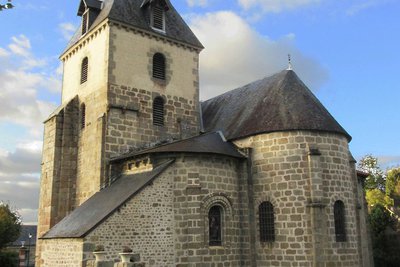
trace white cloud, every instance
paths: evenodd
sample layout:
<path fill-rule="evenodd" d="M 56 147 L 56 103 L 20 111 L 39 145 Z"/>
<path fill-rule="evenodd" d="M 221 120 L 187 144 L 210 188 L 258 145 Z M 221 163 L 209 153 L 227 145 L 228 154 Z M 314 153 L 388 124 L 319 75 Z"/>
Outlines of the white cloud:
<path fill-rule="evenodd" d="M 37 221 L 37 212 L 39 193 L 39 183 L 43 129 L 43 121 L 56 107 L 54 103 L 40 98 L 43 94 L 48 98 L 49 93 L 59 93 L 61 88 L 61 80 L 58 66 L 54 67 L 48 66 L 53 58 L 38 58 L 33 54 L 30 40 L 25 35 L 13 36 L 9 45 L 5 48 L 0 48 L 0 131 L 18 132 L 21 136 L 15 140 L 20 143 L 8 144 L 0 143 L 0 165 L 0 200 L 9 201 L 14 206 L 20 210 L 24 223 Z M 26 138 L 25 142 L 20 140 Z M 4 149 L 5 145 L 9 149 Z"/>
<path fill-rule="evenodd" d="M 346 14 L 350 16 L 356 15 L 358 13 L 364 10 L 378 6 L 389 3 L 394 2 L 393 0 L 361 0 L 363 1 L 358 1 L 347 9 Z"/>
<path fill-rule="evenodd" d="M 12 37 L 12 42 L 8 47 L 8 51 L 2 48 L 9 56 L 7 57 L 0 57 L 0 84 L 1 88 L 0 97 L 0 122 L 6 122 L 20 125 L 26 127 L 28 132 L 34 137 L 42 137 L 42 122 L 55 107 L 53 103 L 40 100 L 37 96 L 43 91 L 54 93 L 59 93 L 61 88 L 60 75 L 54 70 L 47 70 L 47 59 L 37 58 L 32 54 L 30 41 L 24 34 L 16 37 Z"/>
<path fill-rule="evenodd" d="M 21 35 L 17 37 L 16 36 L 12 37 L 13 43 L 12 43 L 8 46 L 12 53 L 16 54 L 17 55 L 25 57 L 29 57 L 30 56 L 30 52 L 31 46 L 29 39 L 25 36 L 23 35 Z"/>
<path fill-rule="evenodd" d="M 208 5 L 208 0 L 188 0 L 186 1 L 187 3 L 190 7 L 199 6 L 204 7 Z"/>
<path fill-rule="evenodd" d="M 10 55 L 10 53 L 6 50 L 0 47 L 0 57 L 6 57 Z"/>
<path fill-rule="evenodd" d="M 274 12 L 276 13 L 281 12 L 288 9 L 293 9 L 313 4 L 317 4 L 322 0 L 238 0 L 239 5 L 246 10 L 253 9 L 260 9 L 264 12 Z"/>
<path fill-rule="evenodd" d="M 264 77 L 271 75 L 287 68 L 288 64 L 287 54 L 291 53 L 292 57 L 294 68 L 302 80 L 313 89 L 318 89 L 328 78 L 327 72 L 314 60 L 304 55 L 294 44 L 295 35 L 290 33 L 277 40 L 272 40 L 257 33 L 241 18 L 237 15 L 231 12 L 220 12 L 216 13 L 209 13 L 203 16 L 191 17 L 191 27 L 206 48 L 201 54 L 200 61 L 200 76 L 201 98 L 203 100 L 207 99 Z"/>
<path fill-rule="evenodd" d="M 58 25 L 59 30 L 61 33 L 64 39 L 68 41 L 70 40 L 77 29 L 77 26 L 72 23 L 66 22 L 67 23 L 62 23 Z"/>

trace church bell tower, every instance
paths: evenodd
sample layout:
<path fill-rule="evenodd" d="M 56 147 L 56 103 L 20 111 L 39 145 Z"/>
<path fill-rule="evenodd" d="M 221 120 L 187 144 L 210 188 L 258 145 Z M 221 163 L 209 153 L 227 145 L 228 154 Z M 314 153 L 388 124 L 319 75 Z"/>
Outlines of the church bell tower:
<path fill-rule="evenodd" d="M 168 0 L 81 0 L 77 11 L 82 23 L 60 58 L 64 68 L 61 106 L 45 121 L 45 128 L 42 167 L 38 235 L 41 236 L 78 206 L 109 183 L 108 164 L 109 160 L 116 156 L 166 141 L 185 138 L 198 134 L 200 130 L 199 97 L 199 53 L 204 48 Z"/>

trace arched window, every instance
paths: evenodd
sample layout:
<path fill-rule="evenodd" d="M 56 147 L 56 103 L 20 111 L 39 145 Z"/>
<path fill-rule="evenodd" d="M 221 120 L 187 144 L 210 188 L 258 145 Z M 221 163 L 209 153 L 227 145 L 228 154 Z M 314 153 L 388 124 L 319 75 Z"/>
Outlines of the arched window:
<path fill-rule="evenodd" d="M 222 244 L 222 214 L 221 207 L 217 205 L 211 207 L 208 214 L 209 226 L 209 245 L 212 246 L 221 246 Z"/>
<path fill-rule="evenodd" d="M 86 57 L 82 60 L 81 69 L 81 84 L 82 84 L 86 82 L 88 78 L 88 58 Z"/>
<path fill-rule="evenodd" d="M 271 242 L 275 241 L 275 237 L 274 216 L 274 208 L 271 202 L 265 201 L 267 202 L 262 202 L 259 206 L 259 216 L 260 238 L 260 242 Z"/>
<path fill-rule="evenodd" d="M 160 53 L 156 53 L 153 57 L 153 77 L 158 79 L 165 80 L 165 74 L 166 70 L 165 57 L 164 55 Z"/>
<path fill-rule="evenodd" d="M 164 7 L 160 5 L 155 5 L 154 7 L 153 5 L 151 20 L 151 25 L 154 29 L 162 31 L 165 31 L 165 14 Z"/>
<path fill-rule="evenodd" d="M 162 97 L 156 97 L 153 102 L 153 125 L 162 126 L 164 125 L 164 101 Z"/>
<path fill-rule="evenodd" d="M 335 202 L 334 207 L 334 214 L 335 232 L 336 242 L 344 242 L 346 241 L 346 237 L 345 218 L 345 207 L 343 202 L 339 200 Z"/>
<path fill-rule="evenodd" d="M 82 103 L 81 106 L 81 129 L 84 129 L 86 125 L 86 107 L 84 103 Z"/>

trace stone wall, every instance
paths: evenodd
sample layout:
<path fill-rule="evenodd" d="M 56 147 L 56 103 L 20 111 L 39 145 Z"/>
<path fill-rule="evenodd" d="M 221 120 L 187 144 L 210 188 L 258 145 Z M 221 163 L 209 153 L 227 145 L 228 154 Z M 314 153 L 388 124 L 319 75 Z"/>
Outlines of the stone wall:
<path fill-rule="evenodd" d="M 127 202 L 108 218 L 85 238 L 85 247 L 89 248 L 85 252 L 85 260 L 94 258 L 91 251 L 96 245 L 104 245 L 108 260 L 119 260 L 118 253 L 122 252 L 123 246 L 128 246 L 136 253 L 140 254 L 141 260 L 145 262 L 147 266 L 174 266 L 174 232 L 175 228 L 174 221 L 174 203 L 173 205 L 174 196 L 173 192 L 174 184 L 173 169 L 168 169 L 152 182 L 153 183 L 145 188 L 133 198 Z"/>
<path fill-rule="evenodd" d="M 174 194 L 175 247 L 176 251 L 176 266 L 248 266 L 248 260 L 247 255 L 242 257 L 243 252 L 248 252 L 248 243 L 244 244 L 248 235 L 248 225 L 244 223 L 243 219 L 247 213 L 247 207 L 242 190 L 246 180 L 242 175 L 242 164 L 235 159 L 222 156 L 210 155 L 187 155 L 177 159 L 175 163 L 174 180 L 175 189 Z M 208 211 L 214 204 L 221 207 L 223 211 L 223 217 L 222 246 L 209 246 L 209 236 Z"/>
<path fill-rule="evenodd" d="M 358 248 L 358 226 L 356 220 L 357 205 L 352 170 L 350 162 L 347 138 L 343 136 L 334 134 L 309 132 L 305 131 L 293 131 L 264 134 L 237 141 L 236 144 L 241 147 L 253 147 L 253 158 L 254 208 L 256 212 L 255 229 L 257 256 L 257 266 L 361 266 L 359 260 L 360 252 Z M 260 242 L 258 207 L 263 201 L 269 201 L 274 205 L 276 242 L 267 243 Z M 345 203 L 347 242 L 336 242 L 333 212 L 333 205 L 336 200 L 341 200 Z"/>
<path fill-rule="evenodd" d="M 83 239 L 49 239 L 47 240 L 41 240 L 39 241 L 43 251 L 41 259 L 36 263 L 40 266 L 45 267 L 63 267 L 82 266 L 83 262 Z"/>
<path fill-rule="evenodd" d="M 246 179 L 242 174 L 243 165 L 236 160 L 221 156 L 209 155 L 186 155 L 178 155 L 174 164 L 139 193 L 120 208 L 85 238 L 85 247 L 92 248 L 98 245 L 104 245 L 108 260 L 117 260 L 118 254 L 124 246 L 131 247 L 135 253 L 140 254 L 141 261 L 148 266 L 196 266 L 201 263 L 205 266 L 211 266 L 219 264 L 226 266 L 248 266 L 249 257 L 243 254 L 249 252 L 248 237 L 248 224 L 242 221 L 247 219 L 247 200 L 242 198 L 247 196 L 240 191 L 245 189 Z M 220 205 L 223 209 L 223 237 L 222 246 L 210 246 L 208 238 L 208 212 L 212 205 Z M 166 156 L 151 159 L 154 165 L 164 160 Z M 89 249 L 83 258 L 88 261 L 92 257 Z"/>
<path fill-rule="evenodd" d="M 159 94 L 146 90 L 126 86 L 110 85 L 109 92 L 109 108 L 107 126 L 107 134 L 105 148 L 107 154 L 107 158 L 125 153 L 131 149 L 137 148 L 147 144 L 155 143 L 156 141 L 186 138 L 199 132 L 199 116 L 195 101 L 176 96 Z M 153 101 L 156 96 L 160 96 L 165 100 L 164 111 L 164 126 L 153 125 Z"/>

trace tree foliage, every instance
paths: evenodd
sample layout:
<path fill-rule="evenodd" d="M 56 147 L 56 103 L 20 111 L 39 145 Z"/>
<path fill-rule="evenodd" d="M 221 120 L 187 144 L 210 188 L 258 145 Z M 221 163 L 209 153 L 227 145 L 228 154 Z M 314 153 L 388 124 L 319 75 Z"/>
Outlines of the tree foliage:
<path fill-rule="evenodd" d="M 387 208 L 393 207 L 394 203 L 393 199 L 380 190 L 378 189 L 372 189 L 366 191 L 366 198 L 367 202 L 370 207 L 373 207 L 377 205 L 381 205 Z"/>
<path fill-rule="evenodd" d="M 11 2 L 11 0 L 8 0 L 7 3 L 4 4 L 0 4 L 0 11 L 1 11 L 5 9 L 9 9 L 14 8 L 14 6 Z"/>
<path fill-rule="evenodd" d="M 21 229 L 21 221 L 20 216 L 17 212 L 12 210 L 9 206 L 8 204 L 0 202 L 0 249 L 4 248 L 8 243 L 15 241 L 19 237 Z"/>
<path fill-rule="evenodd" d="M 377 158 L 372 156 L 373 155 L 367 155 L 360 160 L 358 167 L 358 169 L 369 174 L 369 175 L 366 180 L 365 187 L 366 190 L 377 189 L 382 190 L 380 191 L 385 192 L 386 184 L 386 177 L 384 172 L 380 167 Z"/>
<path fill-rule="evenodd" d="M 388 209 L 381 205 L 377 203 L 371 210 L 369 216 L 369 221 L 371 229 L 372 235 L 372 239 L 373 253 L 375 266 L 384 267 L 396 267 L 400 261 L 400 255 L 397 251 L 400 247 L 400 243 L 399 238 L 395 231 L 396 225 L 396 220 L 392 216 L 388 210 Z"/>

